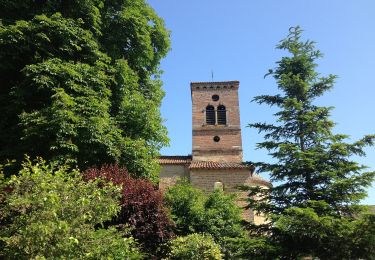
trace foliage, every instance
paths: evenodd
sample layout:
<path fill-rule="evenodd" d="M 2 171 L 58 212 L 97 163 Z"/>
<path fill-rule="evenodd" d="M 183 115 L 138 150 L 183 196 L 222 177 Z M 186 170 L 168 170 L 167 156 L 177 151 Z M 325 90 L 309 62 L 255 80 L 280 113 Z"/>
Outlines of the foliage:
<path fill-rule="evenodd" d="M 165 203 L 170 209 L 172 218 L 176 225 L 176 231 L 178 235 L 184 236 L 193 233 L 198 233 L 202 231 L 202 226 L 204 222 L 204 205 L 207 198 L 202 191 L 191 186 L 187 180 L 183 180 L 173 186 L 169 187 L 165 194 Z"/>
<path fill-rule="evenodd" d="M 241 209 L 236 205 L 235 200 L 236 198 L 234 194 L 225 194 L 221 190 L 217 190 L 209 194 L 204 206 L 205 212 L 204 216 L 203 231 L 201 231 L 212 235 L 215 240 L 216 241 L 220 242 L 222 238 L 227 237 L 239 237 L 243 235 L 243 232 L 241 222 L 242 221 L 241 214 Z"/>
<path fill-rule="evenodd" d="M 319 216 L 312 208 L 291 208 L 286 210 L 275 223 L 277 236 L 283 238 L 278 242 L 282 248 L 283 255 L 288 255 L 292 258 L 301 255 L 306 255 L 310 254 L 319 257 L 319 259 L 372 259 L 374 256 L 374 240 L 375 236 L 373 232 L 375 228 L 374 215 L 366 215 L 358 219 L 352 219 L 348 217 L 339 218 L 325 215 Z M 294 246 L 298 244 L 298 248 Z"/>
<path fill-rule="evenodd" d="M 364 156 L 363 147 L 374 144 L 375 135 L 369 135 L 351 144 L 345 141 L 349 136 L 331 133 L 335 124 L 329 119 L 331 107 L 320 107 L 314 104 L 315 99 L 333 87 L 336 76 L 321 77 L 315 70 L 316 60 L 323 55 L 315 48 L 315 42 L 301 40 L 301 29 L 297 27 L 291 28 L 288 37 L 280 42 L 276 48 L 287 51 L 292 55 L 281 58 L 274 70 L 270 70 L 268 74 L 274 77 L 281 94 L 257 96 L 254 100 L 260 104 L 264 103 L 270 106 L 276 106 L 279 110 L 275 115 L 277 119 L 275 124 L 259 123 L 250 124 L 264 134 L 265 141 L 258 144 L 258 148 L 266 149 L 274 159 L 274 163 L 258 163 L 258 171 L 269 173 L 275 185 L 269 189 L 253 188 L 250 193 L 249 206 L 270 216 L 269 229 L 273 241 L 288 250 L 281 253 L 284 257 L 295 258 L 309 255 L 323 259 L 344 259 L 362 257 L 368 253 L 366 248 L 356 249 L 356 241 L 362 238 L 353 236 L 359 232 L 357 222 L 362 210 L 358 204 L 366 195 L 366 189 L 374 179 L 375 172 L 364 172 L 365 167 L 352 160 L 353 155 Z M 254 194 L 261 196 L 260 200 L 251 199 Z M 353 252 L 363 251 L 357 255 Z"/>
<path fill-rule="evenodd" d="M 214 241 L 212 237 L 205 235 L 194 233 L 183 237 L 179 237 L 174 240 L 170 241 L 170 251 L 169 255 L 167 259 L 174 260 L 183 260 L 187 259 L 196 260 L 209 260 L 222 259 L 220 251 L 220 247 Z"/>
<path fill-rule="evenodd" d="M 117 217 L 111 221 L 111 225 L 128 225 L 132 228 L 131 233 L 139 242 L 143 244 L 145 250 L 149 253 L 155 254 L 161 244 L 166 242 L 174 236 L 173 231 L 174 226 L 163 203 L 163 197 L 160 191 L 155 188 L 152 183 L 145 179 L 135 179 L 129 176 L 128 172 L 125 168 L 121 168 L 117 165 L 103 165 L 100 169 L 94 168 L 86 170 L 83 174 L 85 180 L 103 179 L 107 181 L 122 187 L 121 210 Z"/>
<path fill-rule="evenodd" d="M 32 157 L 41 156 L 46 159 L 55 161 L 63 165 L 67 163 L 84 170 L 94 165 L 117 162 L 124 165 L 136 176 L 148 177 L 155 182 L 159 166 L 154 158 L 158 156 L 158 150 L 168 142 L 159 109 L 164 93 L 161 88 L 159 64 L 170 48 L 169 33 L 164 27 L 164 23 L 144 0 L 131 0 L 109 1 L 105 0 L 29 1 L 17 1 L 0 1 L 0 75 L 0 108 L 3 112 L 0 116 L 0 162 L 9 159 L 16 159 L 20 162 L 26 153 Z"/>
<path fill-rule="evenodd" d="M 9 179 L 2 179 L 1 185 L 0 220 L 2 224 L 0 228 L 1 254 L 4 258 L 15 259 L 45 258 L 56 259 L 96 259 L 100 258 L 123 259 L 141 259 L 142 257 L 133 238 L 129 237 L 124 238 L 125 232 L 120 232 L 113 228 L 103 229 L 103 223 L 113 218 L 120 210 L 118 203 L 120 196 L 120 188 L 111 184 L 98 188 L 99 180 L 87 182 L 83 181 L 79 173 L 75 171 L 69 173 L 63 168 L 56 169 L 40 160 L 33 165 L 29 160 L 17 176 L 13 176 Z"/>
<path fill-rule="evenodd" d="M 210 234 L 219 243 L 223 237 L 233 237 L 242 236 L 242 232 L 240 211 L 239 207 L 235 203 L 235 197 L 232 195 L 227 195 L 220 191 L 216 191 L 211 193 L 207 196 L 197 189 L 192 187 L 187 181 L 182 181 L 182 182 L 169 188 L 165 195 L 165 200 L 167 205 L 170 209 L 173 220 L 175 221 L 178 235 L 187 235 L 193 233 L 203 233 Z"/>
<path fill-rule="evenodd" d="M 374 254 L 375 250 L 375 214 L 367 212 L 361 216 L 355 223 L 355 225 L 353 229 L 353 233 L 351 235 L 351 240 L 355 242 L 355 248 L 351 249 L 353 257 L 356 256 L 360 256 L 365 259 L 367 258 L 371 259 L 375 258 Z"/>
<path fill-rule="evenodd" d="M 264 237 L 254 237 L 248 238 L 250 237 L 242 237 L 230 238 L 228 237 L 224 239 L 221 245 L 223 254 L 225 259 L 239 259 L 237 260 L 246 259 L 277 259 L 277 254 L 279 250 L 268 238 Z"/>

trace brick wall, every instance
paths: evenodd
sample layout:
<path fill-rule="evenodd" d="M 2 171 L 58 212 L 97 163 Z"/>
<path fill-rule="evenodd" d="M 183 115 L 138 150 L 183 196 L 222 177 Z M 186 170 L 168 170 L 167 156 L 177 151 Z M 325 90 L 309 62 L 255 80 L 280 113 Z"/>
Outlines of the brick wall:
<path fill-rule="evenodd" d="M 239 81 L 229 81 L 227 82 L 204 82 L 191 84 L 192 99 L 193 145 L 193 160 L 206 160 L 217 161 L 242 162 L 242 144 L 239 108 L 238 93 Z M 207 125 L 205 111 L 207 105 L 212 105 L 216 108 L 220 105 L 225 105 L 227 112 L 227 125 Z M 214 101 L 212 98 L 213 95 L 218 95 L 220 100 Z M 215 136 L 221 137 L 219 142 L 214 141 Z"/>
<path fill-rule="evenodd" d="M 161 169 L 159 177 L 160 177 L 159 184 L 159 188 L 160 190 L 164 190 L 168 187 L 174 185 L 178 179 L 185 178 L 189 179 L 189 171 L 186 165 L 161 165 Z"/>
<path fill-rule="evenodd" d="M 207 105 L 213 105 L 216 109 L 218 105 L 224 105 L 227 110 L 227 125 L 236 127 L 240 128 L 240 120 L 238 95 L 238 91 L 239 83 L 231 84 L 212 84 L 208 83 L 204 83 L 196 84 L 192 83 L 191 88 L 192 93 L 192 97 L 193 129 L 201 127 L 205 122 L 205 114 L 204 112 Z M 219 101 L 212 101 L 212 96 L 216 94 L 219 96 Z M 233 88 L 230 88 L 230 85 L 233 85 Z M 228 88 L 224 88 L 225 85 Z"/>
<path fill-rule="evenodd" d="M 249 170 L 245 169 L 241 170 L 216 170 L 194 169 L 190 169 L 190 181 L 193 186 L 201 189 L 206 192 L 210 192 L 213 191 L 215 182 L 222 182 L 224 185 L 224 191 L 228 192 L 232 192 L 239 191 L 235 187 L 239 185 L 243 185 L 250 181 L 250 174 Z"/>
<path fill-rule="evenodd" d="M 207 193 L 213 191 L 215 182 L 221 182 L 224 186 L 224 192 L 233 193 L 237 194 L 238 198 L 237 203 L 238 206 L 243 207 L 246 205 L 247 192 L 242 192 L 236 189 L 236 185 L 260 185 L 253 180 L 252 179 L 249 170 L 244 169 L 236 170 L 215 170 L 195 169 L 189 170 L 187 165 L 170 165 L 161 165 L 159 188 L 163 190 L 170 186 L 174 185 L 178 179 L 185 178 L 189 179 L 193 187 L 199 188 L 200 189 Z M 266 222 L 263 215 L 257 215 L 257 213 L 250 209 L 246 210 L 243 210 L 242 215 L 243 218 L 258 225 Z"/>
<path fill-rule="evenodd" d="M 239 153 L 234 154 L 216 153 L 216 151 L 206 151 L 208 152 L 203 151 L 199 151 L 194 153 L 194 159 L 198 161 L 206 161 L 223 162 L 221 161 L 230 162 L 238 162 L 240 161 L 240 157 L 242 157 L 242 151 L 237 152 Z"/>
<path fill-rule="evenodd" d="M 224 186 L 224 192 L 232 193 L 236 193 L 238 197 L 237 204 L 238 206 L 243 207 L 247 205 L 245 200 L 247 197 L 247 193 L 238 190 L 235 186 L 242 185 L 259 185 L 253 181 L 249 171 L 245 169 L 241 170 L 214 170 L 192 169 L 190 172 L 190 181 L 193 186 L 202 190 L 208 193 L 209 192 L 213 191 L 215 182 L 222 182 Z M 257 213 L 250 209 L 246 210 L 244 209 L 242 213 L 243 218 L 256 224 L 261 224 L 265 222 L 265 218 L 261 215 L 257 215 Z"/>

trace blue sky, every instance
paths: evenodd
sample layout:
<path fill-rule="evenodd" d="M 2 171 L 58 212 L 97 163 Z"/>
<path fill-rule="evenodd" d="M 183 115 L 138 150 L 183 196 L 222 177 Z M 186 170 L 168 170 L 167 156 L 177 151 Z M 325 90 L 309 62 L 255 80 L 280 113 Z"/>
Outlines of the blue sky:
<path fill-rule="evenodd" d="M 164 89 L 166 93 L 161 110 L 169 132 L 170 146 L 162 149 L 163 155 L 186 155 L 191 153 L 191 114 L 190 81 L 211 81 L 211 70 L 214 75 L 214 81 L 240 80 L 240 102 L 244 157 L 245 161 L 264 161 L 269 159 L 266 151 L 255 149 L 256 143 L 263 140 L 256 130 L 245 127 L 251 122 L 274 122 L 273 114 L 275 110 L 249 102 L 253 97 L 260 94 L 271 94 L 277 91 L 275 81 L 270 77 L 263 79 L 264 75 L 285 53 L 275 49 L 275 45 L 288 34 L 288 27 L 300 25 L 304 31 L 303 37 L 317 42 L 317 48 L 323 52 L 324 57 L 318 61 L 319 66 L 316 70 L 323 75 L 334 74 L 338 76 L 334 89 L 316 101 L 319 105 L 334 106 L 331 118 L 336 122 L 335 132 L 350 135 L 353 142 L 366 134 L 375 133 L 375 1 L 371 0 L 303 0 L 258 0 L 191 0 L 187 1 L 165 0 L 148 0 L 149 3 L 165 21 L 167 28 L 171 30 L 172 50 L 162 62 Z M 371 170 L 375 170 L 375 147 L 367 149 L 367 158 L 355 158 L 361 163 L 369 166 Z M 369 197 L 363 202 L 375 205 L 375 183 L 369 190 Z"/>

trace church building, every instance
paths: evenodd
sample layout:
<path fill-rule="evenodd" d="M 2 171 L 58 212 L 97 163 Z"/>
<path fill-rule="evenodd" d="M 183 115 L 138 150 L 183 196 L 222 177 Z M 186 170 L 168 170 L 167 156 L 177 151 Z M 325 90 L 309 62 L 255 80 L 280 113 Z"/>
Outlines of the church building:
<path fill-rule="evenodd" d="M 160 189 L 164 189 L 169 186 L 175 184 L 179 178 L 187 178 L 193 186 L 206 192 L 210 192 L 217 188 L 221 189 L 229 193 L 238 193 L 240 199 L 246 197 L 246 193 L 238 191 L 236 187 L 240 185 L 257 186 L 269 187 L 270 183 L 263 179 L 254 172 L 254 165 L 244 164 L 242 156 L 242 139 L 241 134 L 239 100 L 238 97 L 239 81 L 227 81 L 223 82 L 192 82 L 190 85 L 191 89 L 192 109 L 192 151 L 191 155 L 178 156 L 161 156 L 159 162 L 161 166 L 160 179 Z M 244 213 L 245 218 L 257 224 L 264 222 L 262 216 L 256 216 L 251 210 Z M 238 203 L 241 207 L 245 203 L 239 199 Z"/>

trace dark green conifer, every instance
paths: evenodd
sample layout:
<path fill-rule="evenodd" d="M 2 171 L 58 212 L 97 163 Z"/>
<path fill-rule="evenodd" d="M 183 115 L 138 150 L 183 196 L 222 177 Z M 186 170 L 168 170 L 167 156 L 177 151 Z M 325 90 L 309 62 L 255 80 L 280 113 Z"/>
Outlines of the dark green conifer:
<path fill-rule="evenodd" d="M 375 135 L 369 135 L 353 143 L 347 143 L 348 135 L 333 133 L 334 124 L 329 118 L 332 107 L 322 107 L 315 104 L 315 100 L 333 87 L 336 76 L 330 75 L 323 77 L 316 72 L 316 60 L 323 55 L 315 49 L 315 42 L 301 40 L 301 28 L 292 27 L 288 36 L 277 45 L 277 49 L 284 50 L 291 53 L 277 62 L 277 67 L 266 74 L 272 76 L 276 81 L 280 94 L 256 96 L 254 100 L 258 103 L 277 107 L 276 122 L 272 124 L 264 123 L 256 123 L 249 125 L 264 134 L 264 141 L 257 144 L 258 148 L 267 149 L 273 159 L 271 163 L 258 163 L 258 172 L 269 172 L 273 186 L 270 190 L 252 189 L 249 195 L 262 194 L 261 201 L 250 199 L 249 206 L 270 216 L 268 226 L 272 241 L 285 250 L 279 254 L 287 258 L 296 258 L 310 255 L 324 259 L 343 259 L 367 256 L 375 246 L 371 246 L 370 239 L 365 242 L 355 235 L 364 219 L 360 218 L 365 211 L 359 204 L 362 199 L 366 197 L 366 189 L 374 181 L 375 172 L 365 172 L 366 168 L 353 160 L 354 155 L 365 156 L 363 148 L 374 144 Z M 357 244 L 361 240 L 362 245 Z"/>

